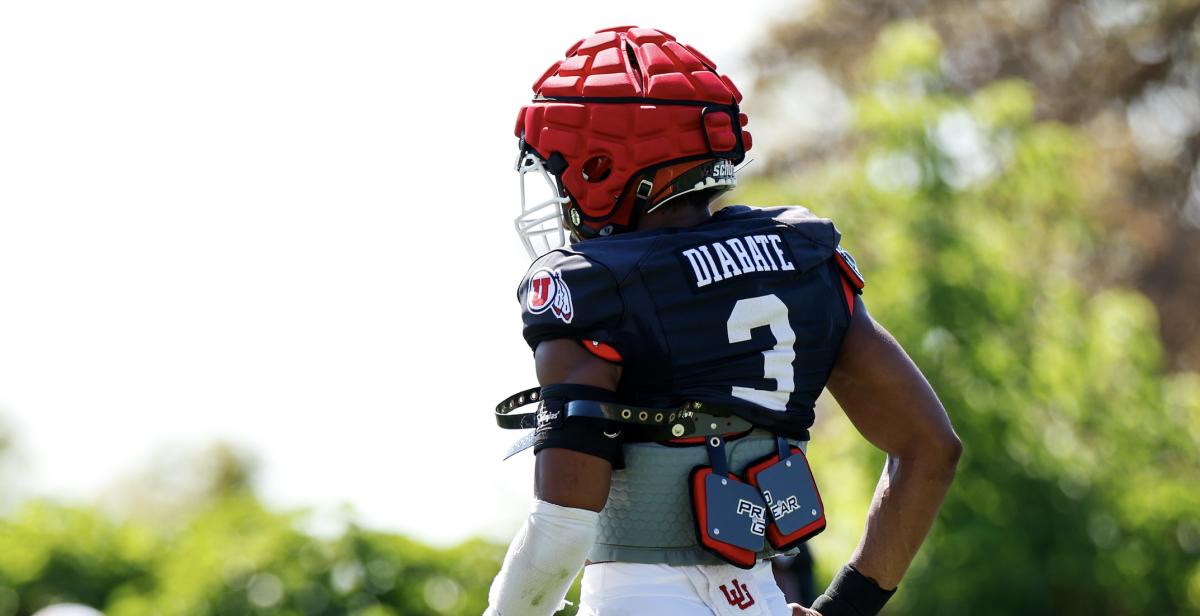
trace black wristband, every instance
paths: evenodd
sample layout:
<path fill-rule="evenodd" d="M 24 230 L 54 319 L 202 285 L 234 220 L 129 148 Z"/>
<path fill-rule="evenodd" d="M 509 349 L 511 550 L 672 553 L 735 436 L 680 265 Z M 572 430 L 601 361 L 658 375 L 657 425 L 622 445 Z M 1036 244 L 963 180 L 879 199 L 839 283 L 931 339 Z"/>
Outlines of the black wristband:
<path fill-rule="evenodd" d="M 811 608 L 825 616 L 875 616 L 883 607 L 891 596 L 895 593 L 895 589 L 885 591 L 873 580 L 863 575 L 851 565 L 845 565 L 835 578 L 825 592 L 813 604 Z"/>
<path fill-rule="evenodd" d="M 601 402 L 618 402 L 616 392 L 598 387 L 578 384 L 554 384 L 541 387 L 542 401 L 538 411 L 536 432 L 541 433 L 547 430 L 561 428 L 567 419 L 567 405 L 574 400 L 585 400 Z M 579 424 L 589 423 L 609 429 L 609 420 L 578 417 L 573 422 Z M 616 430 L 620 428 L 610 428 Z"/>
<path fill-rule="evenodd" d="M 538 412 L 538 423 L 535 433 L 533 447 L 535 454 L 547 448 L 568 449 L 607 460 L 615 471 L 625 468 L 623 442 L 619 437 L 622 428 L 603 418 L 585 417 L 566 417 L 566 407 L 572 400 L 583 400 L 603 402 L 618 402 L 618 397 L 615 392 L 598 387 L 576 384 L 555 384 L 541 387 L 542 404 Z"/>

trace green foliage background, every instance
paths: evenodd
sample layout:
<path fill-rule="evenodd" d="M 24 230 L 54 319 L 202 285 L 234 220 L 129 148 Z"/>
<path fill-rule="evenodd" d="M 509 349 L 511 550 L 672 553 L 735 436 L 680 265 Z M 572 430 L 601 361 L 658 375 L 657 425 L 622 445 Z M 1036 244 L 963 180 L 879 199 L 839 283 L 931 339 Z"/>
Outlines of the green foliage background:
<path fill-rule="evenodd" d="M 247 492 L 213 495 L 206 504 L 165 526 L 116 521 L 98 511 L 39 502 L 27 503 L 0 522 L 0 615 L 26 615 L 48 604 L 71 601 L 98 607 L 108 616 L 173 615 L 236 615 L 245 614 L 386 616 L 404 614 L 476 615 L 486 608 L 486 589 L 503 556 L 504 547 L 473 540 L 448 549 L 436 549 L 406 538 L 351 526 L 334 539 L 317 539 L 297 529 L 302 516 L 268 512 Z"/>
<path fill-rule="evenodd" d="M 854 97 L 855 148 L 797 177 L 758 180 L 738 197 L 753 204 L 802 203 L 837 222 L 868 280 L 865 298 L 870 311 L 893 332 L 927 374 L 951 415 L 967 450 L 936 529 L 891 607 L 893 613 L 1015 614 L 1176 614 L 1200 612 L 1200 469 L 1200 381 L 1195 373 L 1164 374 L 1154 306 L 1128 288 L 1097 286 L 1087 273 L 1103 256 L 1094 204 L 1111 184 L 1097 169 L 1094 147 L 1073 127 L 1033 118 L 1036 93 L 1022 80 L 998 80 L 967 95 L 952 92 L 940 71 L 941 40 L 930 26 L 914 21 L 889 25 L 869 58 L 864 86 Z M 865 495 L 883 460 L 828 412 L 810 453 L 829 485 L 855 485 Z M 996 157 L 991 174 L 970 180 L 937 131 L 949 121 L 956 131 L 973 133 Z M 819 537 L 812 543 L 826 576 L 847 558 L 860 529 L 840 520 L 832 541 Z M 837 497 L 842 511 L 864 511 L 860 496 Z"/>
<path fill-rule="evenodd" d="M 967 91 L 950 86 L 942 69 L 942 40 L 928 22 L 901 20 L 887 25 L 859 69 L 861 80 L 849 94 L 853 111 L 850 146 L 797 174 L 770 172 L 746 183 L 736 198 L 755 205 L 803 204 L 837 222 L 868 280 L 866 304 L 909 350 L 942 396 L 967 449 L 939 522 L 887 612 L 893 614 L 1200 614 L 1200 375 L 1166 370 L 1154 305 L 1141 294 L 1100 276 L 1107 250 L 1100 206 L 1115 182 L 1098 162 L 1097 145 L 1078 127 L 1035 116 L 1039 93 L 1027 82 L 1010 76 Z M 167 516 L 116 515 L 101 509 L 39 501 L 20 504 L 0 519 L 0 616 L 24 616 L 54 601 L 77 601 L 101 608 L 108 616 L 236 614 L 480 614 L 505 547 L 476 541 L 445 549 L 351 525 L 332 538 L 304 533 L 304 514 L 271 512 L 237 479 L 216 485 L 190 506 Z M 845 561 L 858 537 L 871 490 L 883 461 L 826 401 L 811 452 L 833 516 L 832 528 L 811 543 L 825 580 Z M 988 155 L 982 172 L 947 140 L 946 133 L 965 134 Z"/>

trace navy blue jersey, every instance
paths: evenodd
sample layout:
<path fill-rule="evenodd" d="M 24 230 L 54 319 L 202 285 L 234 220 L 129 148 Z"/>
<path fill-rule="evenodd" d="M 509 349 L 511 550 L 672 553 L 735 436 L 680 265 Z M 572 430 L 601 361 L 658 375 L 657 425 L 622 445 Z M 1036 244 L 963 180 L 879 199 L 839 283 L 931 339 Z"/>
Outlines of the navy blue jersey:
<path fill-rule="evenodd" d="M 569 338 L 614 348 L 624 366 L 618 392 L 622 401 L 632 405 L 667 408 L 695 400 L 726 406 L 757 425 L 793 438 L 806 438 L 814 417 L 814 404 L 826 382 L 848 326 L 854 294 L 863 286 L 851 259 L 838 246 L 840 235 L 832 223 L 798 207 L 759 209 L 736 205 L 717 212 L 709 221 L 690 227 L 646 230 L 584 241 L 543 255 L 531 267 L 517 292 L 523 309 L 524 337 L 532 349 L 545 340 Z"/>

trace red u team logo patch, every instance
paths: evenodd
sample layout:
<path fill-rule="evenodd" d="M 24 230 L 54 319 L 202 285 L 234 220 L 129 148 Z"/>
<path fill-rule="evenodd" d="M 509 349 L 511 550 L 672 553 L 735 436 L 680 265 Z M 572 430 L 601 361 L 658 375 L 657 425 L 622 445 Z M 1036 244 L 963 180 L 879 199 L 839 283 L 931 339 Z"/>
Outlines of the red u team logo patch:
<path fill-rule="evenodd" d="M 573 316 L 573 306 L 569 289 L 558 271 L 547 269 L 539 269 L 529 279 L 526 300 L 527 307 L 530 313 L 539 314 L 548 310 L 565 323 L 571 323 Z"/>
<path fill-rule="evenodd" d="M 755 601 L 748 587 L 745 583 L 740 583 L 736 578 L 731 581 L 732 590 L 725 583 L 719 587 L 728 603 L 732 606 L 736 607 L 743 611 L 754 605 Z"/>

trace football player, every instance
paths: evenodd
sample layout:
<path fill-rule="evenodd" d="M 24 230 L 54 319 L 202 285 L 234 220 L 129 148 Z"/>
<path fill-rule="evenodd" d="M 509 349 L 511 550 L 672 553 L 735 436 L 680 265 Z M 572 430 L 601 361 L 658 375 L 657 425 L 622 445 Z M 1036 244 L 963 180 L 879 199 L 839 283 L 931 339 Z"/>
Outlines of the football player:
<path fill-rule="evenodd" d="M 731 206 L 710 214 L 711 199 L 735 186 L 735 172 L 752 143 L 736 86 L 696 49 L 655 28 L 620 27 L 600 31 L 574 45 L 534 83 L 535 98 L 517 116 L 523 207 L 515 225 L 534 261 L 519 289 L 525 338 L 534 352 L 539 388 L 517 394 L 496 409 L 501 426 L 536 428 L 513 449 L 531 445 L 536 453 L 535 500 L 490 590 L 488 614 L 504 616 L 548 615 L 556 611 L 579 568 L 585 564 L 580 614 L 807 614 L 869 616 L 878 612 L 896 588 L 934 521 L 954 473 L 962 447 L 943 408 L 923 375 L 889 333 L 870 316 L 861 296 L 864 283 L 833 224 L 800 207 L 766 208 Z M 827 387 L 863 437 L 888 455 L 860 543 L 847 564 L 810 608 L 785 603 L 766 559 L 790 551 L 824 527 L 824 509 L 805 455 L 816 398 Z M 529 199 L 527 175 L 549 190 L 547 199 Z M 533 401 L 539 411 L 520 415 L 510 412 Z"/>

